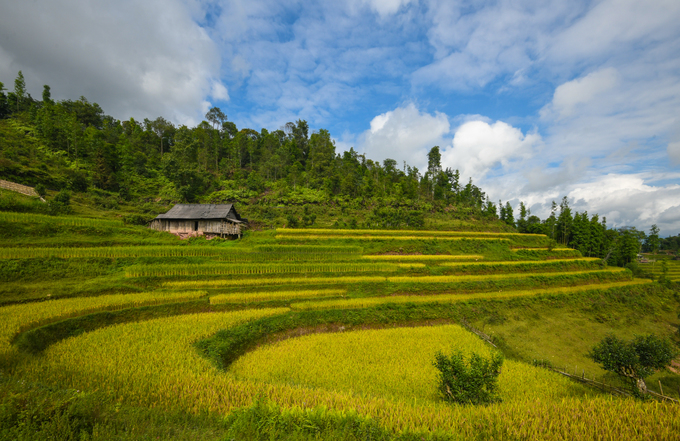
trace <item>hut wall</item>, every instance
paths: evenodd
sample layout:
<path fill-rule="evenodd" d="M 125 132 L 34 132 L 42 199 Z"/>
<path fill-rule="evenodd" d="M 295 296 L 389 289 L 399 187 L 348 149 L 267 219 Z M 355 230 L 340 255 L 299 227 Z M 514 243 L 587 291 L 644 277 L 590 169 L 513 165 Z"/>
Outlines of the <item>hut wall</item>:
<path fill-rule="evenodd" d="M 185 237 L 205 235 L 212 237 L 227 235 L 241 235 L 241 225 L 225 220 L 175 220 L 155 219 L 150 223 L 150 228 L 161 231 L 166 231 L 184 238 Z"/>

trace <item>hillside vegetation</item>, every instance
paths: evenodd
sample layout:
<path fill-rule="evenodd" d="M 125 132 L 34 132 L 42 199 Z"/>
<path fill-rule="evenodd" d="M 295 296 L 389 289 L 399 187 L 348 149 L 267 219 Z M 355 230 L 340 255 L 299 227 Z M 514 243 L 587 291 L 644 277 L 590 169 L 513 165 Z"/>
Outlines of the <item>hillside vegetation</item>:
<path fill-rule="evenodd" d="M 587 350 L 609 331 L 625 336 L 645 332 L 672 337 L 677 329 L 678 293 L 570 249 L 550 248 L 546 236 L 496 232 L 411 230 L 281 230 L 250 232 L 240 241 L 180 241 L 171 235 L 121 223 L 98 227 L 85 218 L 6 214 L 2 224 L 18 234 L 0 250 L 0 266 L 4 280 L 0 299 L 3 409 L 1 434 L 6 439 L 65 439 L 66 435 L 81 439 L 366 439 L 368 432 L 373 439 L 560 439 L 635 438 L 642 432 L 656 439 L 673 439 L 679 428 L 680 406 L 615 397 L 566 378 L 533 362 L 538 359 L 617 384 L 616 380 L 586 358 Z M 501 402 L 485 407 L 450 405 L 438 398 L 432 364 L 435 352 L 457 349 L 479 353 L 501 350 L 507 358 L 500 380 Z M 648 382 L 654 391 L 660 379 L 666 394 L 677 398 L 678 375 L 662 371 Z M 495 349 L 459 325 L 462 321 L 485 330 L 499 349 Z M 598 423 L 582 425 L 584 412 Z M 68 234 L 74 247 L 61 242 Z"/>

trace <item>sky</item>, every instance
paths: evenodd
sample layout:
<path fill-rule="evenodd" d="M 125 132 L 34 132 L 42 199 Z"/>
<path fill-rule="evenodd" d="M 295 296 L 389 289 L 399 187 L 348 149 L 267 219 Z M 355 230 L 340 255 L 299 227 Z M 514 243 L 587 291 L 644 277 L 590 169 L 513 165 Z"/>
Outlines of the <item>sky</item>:
<path fill-rule="evenodd" d="M 164 117 L 178 124 L 196 125 L 211 106 L 219 106 L 239 128 L 277 130 L 290 121 L 306 120 L 312 130 L 329 129 L 339 153 L 352 147 L 374 161 L 389 158 L 426 170 L 428 150 L 439 145 L 444 168 L 458 169 L 464 182 L 471 178 L 494 201 L 510 202 L 516 209 L 522 200 L 540 218 L 548 216 L 551 203 L 567 196 L 573 210 L 606 216 L 608 227 L 634 226 L 647 232 L 653 223 L 660 227 L 663 238 L 680 232 L 680 0 L 465 0 L 344 0 L 322 1 L 276 0 L 151 0 L 139 1 L 63 0 L 0 0 L 0 79 L 10 90 L 19 69 L 25 75 L 28 92 L 40 98 L 43 84 L 50 85 L 54 99 L 78 99 L 82 94 L 119 120 Z"/>

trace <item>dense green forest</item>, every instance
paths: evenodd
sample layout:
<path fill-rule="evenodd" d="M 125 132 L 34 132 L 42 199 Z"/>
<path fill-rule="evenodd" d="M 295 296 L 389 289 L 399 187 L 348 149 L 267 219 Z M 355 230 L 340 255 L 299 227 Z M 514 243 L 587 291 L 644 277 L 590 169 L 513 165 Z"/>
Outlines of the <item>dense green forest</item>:
<path fill-rule="evenodd" d="M 471 180 L 461 177 L 458 171 L 442 167 L 439 147 L 434 146 L 427 155 L 427 171 L 386 158 L 382 163 L 370 159 L 352 149 L 339 153 L 328 130 L 310 131 L 307 121 L 290 122 L 278 130 L 238 128 L 220 108 L 212 107 L 197 127 L 177 126 L 163 118 L 120 121 L 106 114 L 100 106 L 85 99 L 55 101 L 51 97 L 50 87 L 45 84 L 41 101 L 27 93 L 23 75 L 19 72 L 12 91 L 0 84 L 0 178 L 31 186 L 47 195 L 48 203 L 25 204 L 5 194 L 0 201 L 0 210 L 44 212 L 54 214 L 68 212 L 71 199 L 79 199 L 99 210 L 115 212 L 129 222 L 143 224 L 178 202 L 237 203 L 241 212 L 252 220 L 255 227 L 322 225 L 321 218 L 335 217 L 335 222 L 325 224 L 354 228 L 444 228 L 452 226 L 546 234 L 557 243 L 578 249 L 583 255 L 607 258 L 608 263 L 622 266 L 634 262 L 638 251 L 657 251 L 660 246 L 677 250 L 678 240 L 660 239 L 655 226 L 648 235 L 633 228 L 609 229 L 605 218 L 572 211 L 566 197 L 558 204 L 554 203 L 549 217 L 542 220 L 521 204 L 515 211 L 508 201 L 495 203 Z"/>

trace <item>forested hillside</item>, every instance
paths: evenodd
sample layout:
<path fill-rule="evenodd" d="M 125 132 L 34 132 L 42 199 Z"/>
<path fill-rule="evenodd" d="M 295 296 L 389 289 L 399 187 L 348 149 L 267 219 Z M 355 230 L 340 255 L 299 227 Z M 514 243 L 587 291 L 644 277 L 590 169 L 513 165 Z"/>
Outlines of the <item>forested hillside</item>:
<path fill-rule="evenodd" d="M 293 227 L 406 228 L 496 230 L 546 234 L 557 242 L 578 249 L 585 256 L 608 257 L 609 263 L 623 266 L 634 261 L 644 241 L 650 252 L 659 248 L 658 231 L 651 231 L 650 238 L 634 228 L 608 229 L 605 218 L 571 211 L 566 196 L 558 207 L 554 202 L 551 215 L 543 220 L 529 212 L 523 203 L 515 210 L 509 203 L 494 203 L 472 180 L 441 166 L 439 147 L 433 146 L 427 157 L 427 171 L 388 158 L 381 163 L 353 150 L 338 152 L 328 130 L 310 131 L 307 121 L 298 120 L 276 130 L 239 128 L 217 107 L 211 108 L 201 123 L 194 127 L 177 126 L 163 118 L 120 121 L 106 114 L 100 106 L 85 99 L 54 101 L 46 84 L 40 101 L 27 94 L 23 75 L 19 72 L 11 92 L 0 82 L 0 178 L 46 190 L 50 204 L 27 203 L 3 192 L 0 209 L 7 211 L 29 211 L 60 214 L 76 208 L 82 214 L 119 216 L 131 223 L 144 224 L 177 202 L 225 203 L 235 202 L 244 216 L 253 220 L 253 227 Z"/>

